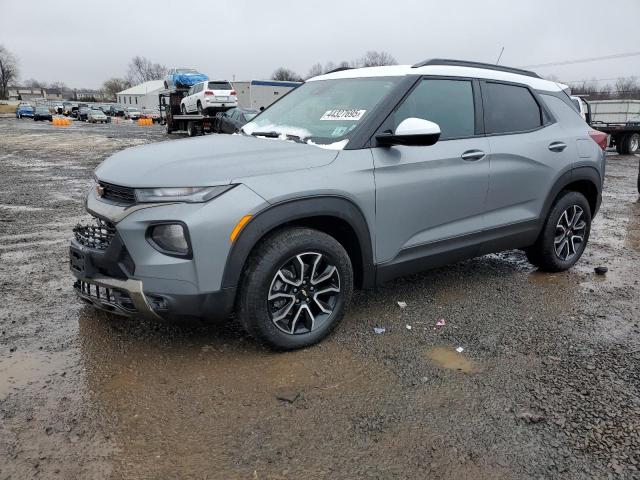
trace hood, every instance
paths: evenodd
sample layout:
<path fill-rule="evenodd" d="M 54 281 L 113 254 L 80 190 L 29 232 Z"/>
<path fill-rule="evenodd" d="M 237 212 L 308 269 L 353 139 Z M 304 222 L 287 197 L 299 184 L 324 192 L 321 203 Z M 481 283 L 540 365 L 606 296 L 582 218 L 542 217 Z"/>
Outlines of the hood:
<path fill-rule="evenodd" d="M 178 187 L 222 185 L 232 183 L 241 178 L 318 167 L 329 164 L 335 159 L 339 152 L 293 142 L 236 135 L 225 135 L 219 134 L 187 139 L 170 141 L 130 148 L 114 154 L 99 165 L 95 172 L 98 179 L 113 184 L 132 187 Z"/>

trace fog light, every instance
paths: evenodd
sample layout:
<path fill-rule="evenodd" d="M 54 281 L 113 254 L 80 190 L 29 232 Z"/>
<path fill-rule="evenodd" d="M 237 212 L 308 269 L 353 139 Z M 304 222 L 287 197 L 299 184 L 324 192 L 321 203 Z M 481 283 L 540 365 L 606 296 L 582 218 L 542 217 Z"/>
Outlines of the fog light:
<path fill-rule="evenodd" d="M 177 224 L 165 224 L 155 225 L 150 228 L 150 233 L 149 237 L 154 247 L 163 253 L 172 254 L 182 256 L 188 256 L 190 253 L 190 247 L 184 225 L 175 223 Z"/>

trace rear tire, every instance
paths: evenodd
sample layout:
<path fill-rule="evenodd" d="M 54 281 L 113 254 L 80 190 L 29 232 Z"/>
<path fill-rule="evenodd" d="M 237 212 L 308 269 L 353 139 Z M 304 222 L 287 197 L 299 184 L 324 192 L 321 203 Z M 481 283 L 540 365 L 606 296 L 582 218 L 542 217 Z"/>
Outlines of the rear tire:
<path fill-rule="evenodd" d="M 634 154 L 638 151 L 640 144 L 640 135 L 636 133 L 630 134 L 624 136 L 623 142 L 624 148 L 626 154 Z"/>
<path fill-rule="evenodd" d="M 591 223 L 591 211 L 588 201 L 581 193 L 573 191 L 564 191 L 559 197 L 550 210 L 542 230 L 535 244 L 525 250 L 528 260 L 542 271 L 557 272 L 569 269 L 578 261 L 585 249 L 589 238 Z"/>
<path fill-rule="evenodd" d="M 181 107 L 181 111 L 182 115 L 186 115 L 187 113 L 186 108 L 184 104 L 182 104 Z"/>
<path fill-rule="evenodd" d="M 274 232 L 261 241 L 251 254 L 246 264 L 240 284 L 237 309 L 239 320 L 248 333 L 259 341 L 274 349 L 291 350 L 305 347 L 317 343 L 328 335 L 342 319 L 350 301 L 353 289 L 353 273 L 350 258 L 340 243 L 332 237 L 322 232 L 307 228 L 294 227 Z"/>
<path fill-rule="evenodd" d="M 198 114 L 205 116 L 205 112 L 200 101 L 198 101 L 197 104 L 197 108 Z"/>

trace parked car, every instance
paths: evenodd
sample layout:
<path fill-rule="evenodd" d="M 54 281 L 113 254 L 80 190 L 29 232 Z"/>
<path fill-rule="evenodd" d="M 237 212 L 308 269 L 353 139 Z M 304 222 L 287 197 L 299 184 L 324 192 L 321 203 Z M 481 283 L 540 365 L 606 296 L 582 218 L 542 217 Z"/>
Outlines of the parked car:
<path fill-rule="evenodd" d="M 16 110 L 16 118 L 30 117 L 33 118 L 35 113 L 35 111 L 33 107 L 29 104 L 25 103 L 21 104 L 19 104 Z"/>
<path fill-rule="evenodd" d="M 53 118 L 51 113 L 47 107 L 39 106 L 35 108 L 35 111 L 33 117 L 34 121 L 43 120 L 53 121 L 52 120 Z"/>
<path fill-rule="evenodd" d="M 125 118 L 127 119 L 136 120 L 140 118 L 142 118 L 142 113 L 137 107 L 129 106 L 131 107 L 126 107 L 125 112 Z"/>
<path fill-rule="evenodd" d="M 77 120 L 84 121 L 88 120 L 88 115 L 91 110 L 88 106 L 80 106 L 77 111 L 76 116 Z"/>
<path fill-rule="evenodd" d="M 219 133 L 238 133 L 243 126 L 254 118 L 259 112 L 258 110 L 239 108 L 233 108 L 224 112 L 218 112 L 216 115 L 214 130 Z"/>
<path fill-rule="evenodd" d="M 195 69 L 179 68 L 172 68 L 164 79 L 164 85 L 165 89 L 182 88 L 187 88 L 199 82 L 202 82 L 208 80 L 208 76 L 199 72 Z"/>
<path fill-rule="evenodd" d="M 206 115 L 217 111 L 226 110 L 237 107 L 237 101 L 236 92 L 228 81 L 209 81 L 198 83 L 192 86 L 185 97 L 181 100 L 181 111 L 183 114 L 194 113 L 198 113 L 202 115 Z"/>
<path fill-rule="evenodd" d="M 99 109 L 102 110 L 105 115 L 110 116 L 111 106 L 113 105 L 109 104 L 103 104 L 99 106 Z"/>
<path fill-rule="evenodd" d="M 109 119 L 101 109 L 90 109 L 87 115 L 87 121 L 90 123 L 107 123 Z"/>
<path fill-rule="evenodd" d="M 142 112 L 142 117 L 145 118 L 152 119 L 153 123 L 158 123 L 161 121 L 161 117 L 160 113 L 158 109 L 143 109 Z"/>
<path fill-rule="evenodd" d="M 115 104 L 110 106 L 109 111 L 110 116 L 123 117 L 125 116 L 125 107 L 119 104 Z"/>
<path fill-rule="evenodd" d="M 493 252 L 520 248 L 540 270 L 556 272 L 572 268 L 586 248 L 592 221 L 599 208 L 604 177 L 603 134 L 590 128 L 575 110 L 563 86 L 528 71 L 472 62 L 430 60 L 411 66 L 391 66 L 343 70 L 312 78 L 271 106 L 242 128 L 242 135 L 212 135 L 179 142 L 166 142 L 119 151 L 95 169 L 96 186 L 87 194 L 86 207 L 97 223 L 75 229 L 70 248 L 70 261 L 77 294 L 88 303 L 114 313 L 152 318 L 225 317 L 235 309 L 237 319 L 252 336 L 276 349 L 293 349 L 315 344 L 331 332 L 346 312 L 354 288 L 366 288 L 402 275 Z"/>

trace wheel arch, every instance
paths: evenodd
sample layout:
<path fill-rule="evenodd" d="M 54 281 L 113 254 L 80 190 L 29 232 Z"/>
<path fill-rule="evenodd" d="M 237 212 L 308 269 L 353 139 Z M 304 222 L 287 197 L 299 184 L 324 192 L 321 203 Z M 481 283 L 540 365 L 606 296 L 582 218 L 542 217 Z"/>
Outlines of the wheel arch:
<path fill-rule="evenodd" d="M 362 211 L 349 199 L 337 196 L 319 196 L 286 201 L 271 206 L 255 215 L 242 230 L 235 242 L 226 261 L 222 282 L 222 288 L 237 287 L 248 256 L 257 244 L 269 234 L 278 229 L 294 226 L 304 226 L 322 231 L 332 236 L 342 244 L 351 259 L 354 270 L 354 280 L 357 287 L 366 288 L 372 286 L 375 278 L 371 237 L 368 225 Z"/>
<path fill-rule="evenodd" d="M 567 190 L 576 191 L 584 195 L 589 203 L 592 217 L 596 214 L 599 208 L 601 200 L 601 191 L 602 179 L 600 174 L 595 167 L 585 166 L 575 168 L 564 174 L 557 180 L 548 196 L 544 206 L 543 215 L 541 218 L 543 224 L 552 207 L 562 192 Z"/>

